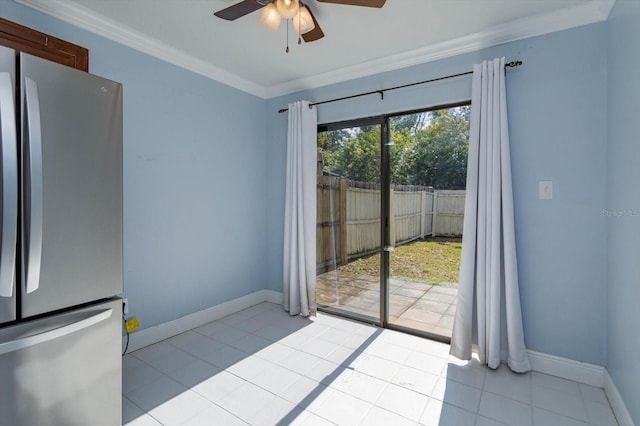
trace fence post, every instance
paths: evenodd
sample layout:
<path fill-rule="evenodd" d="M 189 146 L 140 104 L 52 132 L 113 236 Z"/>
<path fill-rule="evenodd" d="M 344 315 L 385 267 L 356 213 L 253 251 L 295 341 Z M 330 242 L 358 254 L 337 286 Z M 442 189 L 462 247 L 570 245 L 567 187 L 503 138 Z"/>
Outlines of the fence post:
<path fill-rule="evenodd" d="M 432 230 L 431 228 L 432 233 L 432 237 L 434 237 L 438 234 L 436 234 L 436 229 L 437 209 L 437 195 L 438 195 L 437 191 L 434 191 L 433 196 L 433 202 L 432 223 Z"/>
<path fill-rule="evenodd" d="M 425 227 L 426 205 L 426 191 L 421 191 L 421 196 L 420 217 L 420 235 L 421 239 L 424 239 L 425 235 Z"/>
<path fill-rule="evenodd" d="M 340 224 L 340 255 L 341 265 L 345 265 L 348 263 L 347 242 L 347 183 L 346 179 L 342 178 L 339 181 L 339 188 Z"/>

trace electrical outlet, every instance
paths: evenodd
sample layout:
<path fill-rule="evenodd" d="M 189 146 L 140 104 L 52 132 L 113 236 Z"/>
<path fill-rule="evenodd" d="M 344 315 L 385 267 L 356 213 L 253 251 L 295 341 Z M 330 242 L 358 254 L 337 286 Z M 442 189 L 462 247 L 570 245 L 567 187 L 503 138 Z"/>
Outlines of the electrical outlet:
<path fill-rule="evenodd" d="M 125 322 L 126 331 L 130 333 L 140 327 L 139 319 L 137 317 L 133 317 Z"/>
<path fill-rule="evenodd" d="M 125 315 L 129 313 L 129 306 L 127 297 L 122 299 L 123 305 L 123 314 L 125 314 Z"/>

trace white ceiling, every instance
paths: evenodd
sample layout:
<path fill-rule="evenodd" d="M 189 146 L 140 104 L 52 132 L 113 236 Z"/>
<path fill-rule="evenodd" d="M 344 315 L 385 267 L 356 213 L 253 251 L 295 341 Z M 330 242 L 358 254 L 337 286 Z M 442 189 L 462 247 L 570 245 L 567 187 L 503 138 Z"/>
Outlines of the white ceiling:
<path fill-rule="evenodd" d="M 277 33 L 271 32 L 258 23 L 259 10 L 232 22 L 213 17 L 213 13 L 240 0 L 15 0 L 86 29 L 243 90 L 265 98 L 428 61 L 514 40 L 606 20 L 615 0 L 388 0 L 382 9 L 306 1 L 324 30 L 325 38 L 297 46 L 297 35 L 290 29 L 290 53 L 285 53 L 286 27 L 282 25 Z"/>

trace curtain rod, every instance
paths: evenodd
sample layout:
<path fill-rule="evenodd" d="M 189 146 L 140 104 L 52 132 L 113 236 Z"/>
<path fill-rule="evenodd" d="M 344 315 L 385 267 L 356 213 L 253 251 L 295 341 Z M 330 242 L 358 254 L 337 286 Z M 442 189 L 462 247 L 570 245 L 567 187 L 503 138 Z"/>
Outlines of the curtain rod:
<path fill-rule="evenodd" d="M 443 80 L 462 76 L 471 74 L 474 72 L 471 71 L 451 75 L 432 79 L 408 84 L 393 87 L 385 89 L 377 90 L 328 100 L 308 104 L 310 108 L 314 106 L 329 103 L 350 99 L 375 94 L 380 94 L 382 101 L 384 98 L 384 92 L 389 91 L 396 90 L 409 87 Z M 504 67 L 517 67 L 523 65 L 522 61 L 517 60 L 506 63 Z M 288 108 L 283 108 L 278 111 L 278 113 L 283 113 L 288 111 Z"/>

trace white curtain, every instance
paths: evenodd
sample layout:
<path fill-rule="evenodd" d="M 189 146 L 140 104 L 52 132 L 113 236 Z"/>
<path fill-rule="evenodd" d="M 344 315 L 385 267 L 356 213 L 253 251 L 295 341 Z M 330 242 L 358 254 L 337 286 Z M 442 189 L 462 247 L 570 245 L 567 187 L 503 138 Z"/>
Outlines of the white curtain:
<path fill-rule="evenodd" d="M 477 351 L 481 363 L 495 369 L 504 361 L 516 372 L 524 372 L 531 369 L 524 341 L 517 268 L 510 156 L 505 85 L 504 58 L 474 65 L 473 73 L 471 118 L 462 250 L 457 307 L 451 343 L 451 354 L 466 361 L 471 358 L 472 350 Z"/>
<path fill-rule="evenodd" d="M 316 279 L 316 208 L 317 116 L 316 109 L 309 106 L 309 102 L 300 101 L 289 104 L 286 177 L 283 277 L 283 308 L 292 315 L 300 314 L 304 316 L 315 315 L 316 311 L 315 293 Z"/>

